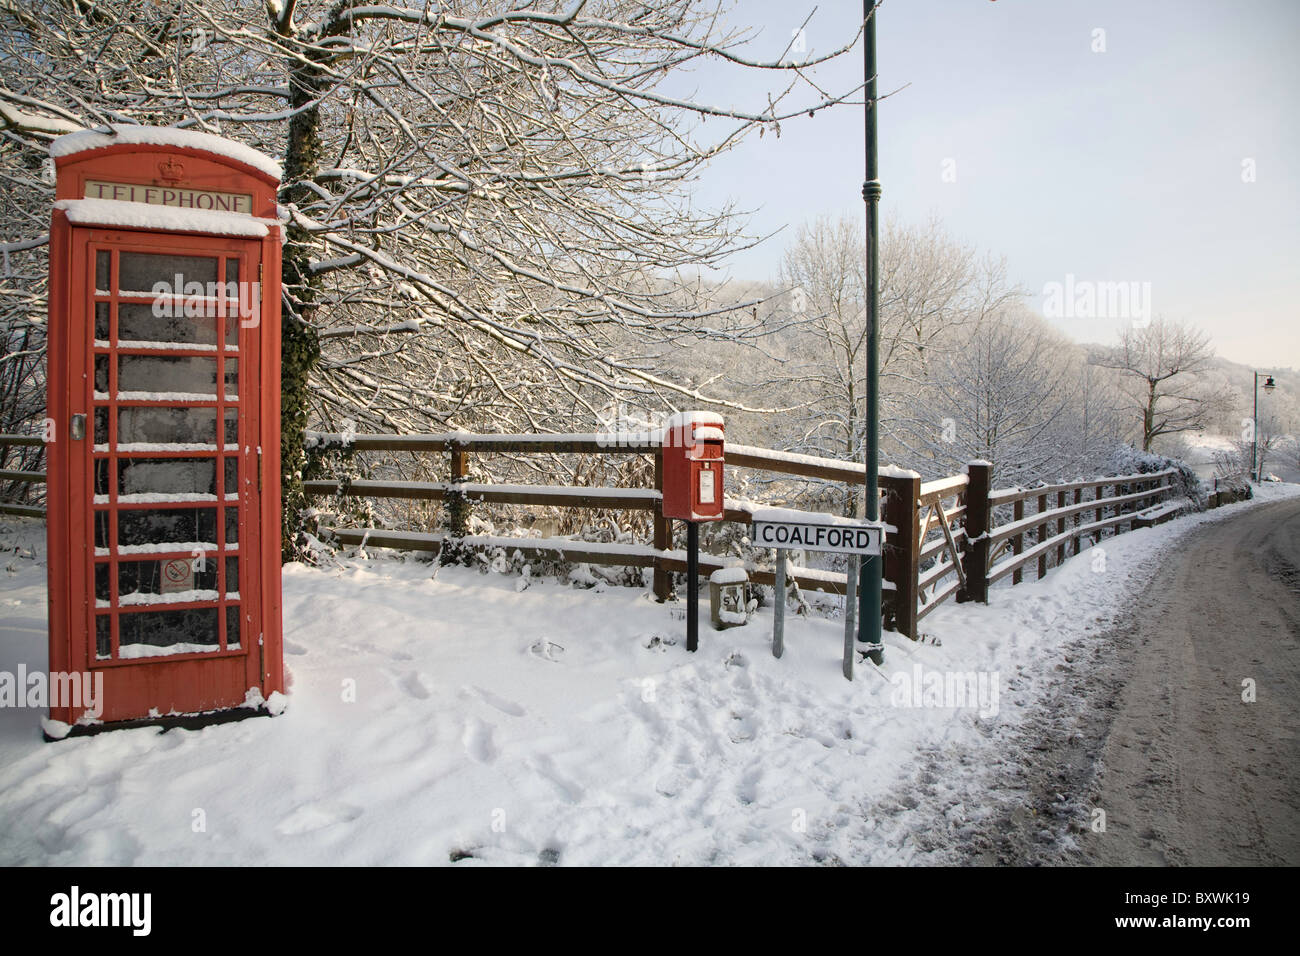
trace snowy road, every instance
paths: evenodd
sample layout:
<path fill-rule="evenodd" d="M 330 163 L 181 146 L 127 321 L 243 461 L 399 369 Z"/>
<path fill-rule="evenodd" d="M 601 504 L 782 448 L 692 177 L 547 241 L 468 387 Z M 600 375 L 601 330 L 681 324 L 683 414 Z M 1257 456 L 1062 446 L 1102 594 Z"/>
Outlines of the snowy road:
<path fill-rule="evenodd" d="M 1108 810 L 1109 826 L 1105 834 L 1089 834 L 1084 845 L 1088 859 L 1105 864 L 1247 865 L 1297 865 L 1300 858 L 1300 502 L 1290 500 L 1257 509 L 1231 522 L 1215 524 L 1194 536 L 1167 562 L 1163 587 L 1137 619 L 1137 643 L 1132 655 L 1132 674 L 1123 691 L 1101 759 L 1103 769 L 1095 805 Z"/>
<path fill-rule="evenodd" d="M 940 856 L 954 862 L 1132 865 L 1297 865 L 1300 853 L 1300 499 L 1263 504 L 1229 520 L 1208 523 L 1185 536 L 1179 547 L 1168 552 L 1135 611 L 1103 634 L 1073 643 L 1067 651 L 1050 688 L 1011 741 L 1004 741 L 983 780 L 967 785 L 972 792 L 984 789 L 996 811 L 975 831 L 936 841 Z M 1246 701 L 1245 681 L 1253 682 L 1255 700 Z"/>

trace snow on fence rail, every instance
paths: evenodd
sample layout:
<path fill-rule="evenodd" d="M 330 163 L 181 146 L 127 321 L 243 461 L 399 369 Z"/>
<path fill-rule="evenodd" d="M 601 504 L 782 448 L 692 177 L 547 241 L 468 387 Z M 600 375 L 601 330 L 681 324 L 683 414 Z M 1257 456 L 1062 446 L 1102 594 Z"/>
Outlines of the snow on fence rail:
<path fill-rule="evenodd" d="M 654 568 L 654 592 L 662 601 L 669 593 L 669 574 L 685 572 L 685 554 L 671 549 L 671 522 L 661 516 L 662 468 L 658 435 L 620 436 L 616 443 L 598 435 L 344 435 L 309 433 L 313 447 L 373 451 L 447 452 L 450 456 L 450 480 L 441 482 L 390 482 L 359 479 L 315 480 L 305 483 L 309 495 L 409 498 L 448 501 L 448 531 L 434 533 L 328 528 L 343 543 L 432 551 L 451 540 L 470 547 L 489 546 L 572 562 Z M 880 469 L 881 517 L 892 529 L 885 543 L 882 603 L 888 626 L 915 639 L 921 619 L 946 599 L 986 601 L 989 584 L 1011 573 L 1019 584 L 1025 566 L 1036 560 L 1039 578 L 1071 550 L 1077 555 L 1085 538 L 1094 544 L 1109 528 L 1112 534 L 1174 514 L 1164 503 L 1174 492 L 1174 471 L 1098 478 L 1028 489 L 991 489 L 992 465 L 973 461 L 963 473 L 923 483 L 917 473 L 897 468 Z M 653 512 L 654 541 L 643 545 L 605 544 L 562 538 L 505 538 L 466 534 L 470 506 L 476 502 Z M 497 453 L 640 454 L 655 458 L 655 488 L 604 488 L 468 483 L 466 455 Z M 858 463 L 736 444 L 725 446 L 728 466 L 855 485 L 865 484 L 865 467 Z M 793 576 L 801 587 L 844 593 L 844 573 L 802 568 Z M 724 520 L 751 524 L 755 504 L 727 498 Z M 702 554 L 699 573 L 706 576 L 735 561 Z M 751 570 L 752 581 L 773 584 L 773 572 Z M 1025 516 L 1026 501 L 1038 503 L 1037 512 Z M 1093 512 L 1093 520 L 1083 523 L 1084 512 Z"/>
<path fill-rule="evenodd" d="M 661 517 L 662 487 L 661 439 L 657 434 L 617 435 L 617 442 L 596 434 L 535 435 L 446 433 L 429 435 L 344 434 L 311 432 L 307 437 L 313 449 L 450 453 L 449 481 L 437 482 L 406 482 L 359 479 L 316 479 L 303 482 L 308 496 L 343 495 L 366 498 L 400 498 L 447 502 L 449 530 L 435 533 L 325 527 L 341 543 L 434 552 L 450 540 L 466 547 L 501 547 L 530 556 L 609 566 L 651 567 L 654 572 L 654 591 L 659 600 L 667 599 L 670 589 L 669 574 L 686 572 L 686 552 L 671 550 L 671 520 Z M 467 534 L 471 507 L 476 502 L 590 509 L 641 510 L 653 513 L 653 543 L 633 546 L 555 538 L 491 538 Z M 468 454 L 585 454 L 654 455 L 655 461 L 655 488 L 604 488 L 471 483 L 465 480 Z M 728 464 L 790 474 L 865 482 L 865 467 L 840 461 L 732 445 L 727 448 Z M 802 588 L 843 594 L 847 577 L 843 573 L 801 567 L 788 575 Z M 750 525 L 754 504 L 726 498 L 724 519 Z M 703 576 L 734 564 L 734 560 L 701 554 L 700 571 Z M 758 584 L 774 584 L 774 572 L 752 569 L 749 577 Z M 886 596 L 897 589 L 892 581 L 882 585 Z"/>
<path fill-rule="evenodd" d="M 44 472 L 27 469 L 0 468 L 0 514 L 9 514 L 30 517 L 45 517 L 45 508 L 39 505 L 9 500 L 18 485 L 45 484 L 46 477 Z M 41 436 L 6 434 L 0 434 L 0 449 L 11 447 L 36 447 L 44 445 Z"/>
<path fill-rule="evenodd" d="M 671 548 L 671 521 L 662 517 L 662 464 L 658 434 L 619 436 L 617 443 L 596 434 L 545 435 L 448 433 L 429 435 L 368 434 L 348 435 L 308 432 L 309 447 L 449 454 L 449 481 L 425 482 L 341 478 L 304 481 L 307 495 L 446 501 L 449 529 L 435 533 L 367 528 L 325 528 L 344 544 L 436 552 L 449 540 L 463 547 L 494 547 L 576 563 L 653 568 L 655 596 L 668 597 L 669 574 L 686 572 L 686 553 Z M 887 626 L 916 639 L 920 620 L 946 599 L 986 601 L 989 585 L 1008 576 L 1020 584 L 1026 567 L 1035 567 L 1038 579 L 1071 555 L 1111 534 L 1168 520 L 1188 505 L 1176 497 L 1175 470 L 1097 478 L 1030 488 L 992 489 L 992 465 L 973 461 L 963 473 L 923 483 L 916 472 L 885 467 L 879 473 L 882 518 L 891 529 L 884 546 L 882 601 Z M 588 542 L 564 538 L 518 538 L 467 534 L 469 514 L 476 502 L 590 509 L 639 510 L 653 513 L 653 542 L 635 545 Z M 466 481 L 468 454 L 547 454 L 649 454 L 655 459 L 654 488 L 606 488 L 474 483 Z M 865 467 L 859 463 L 733 444 L 725 447 L 728 466 L 856 485 L 865 484 Z M 791 575 L 801 587 L 843 594 L 847 578 L 840 572 L 801 568 Z M 757 503 L 726 499 L 724 520 L 750 524 Z M 36 484 L 46 480 L 43 473 L 27 469 L 0 469 L 0 482 Z M 43 507 L 0 500 L 0 513 L 44 517 Z M 41 446 L 40 436 L 0 434 L 0 446 Z M 700 573 L 707 576 L 736 560 L 701 554 Z M 774 584 L 772 571 L 750 570 L 751 581 Z"/>
<path fill-rule="evenodd" d="M 1031 489 L 1006 489 L 988 494 L 979 543 L 971 549 L 973 562 L 980 577 L 985 600 L 988 586 L 1011 573 L 1014 585 L 1021 582 L 1024 566 L 1036 560 L 1038 579 L 1046 574 L 1053 551 L 1056 565 L 1064 561 L 1070 551 L 1077 556 L 1086 537 L 1095 545 L 1109 528 L 1116 535 L 1127 522 L 1130 530 L 1152 522 L 1148 511 L 1157 508 L 1170 516 L 1178 512 L 1167 507 L 1177 491 L 1175 484 L 1176 468 L 1155 472 L 1048 485 Z M 995 508 L 1012 506 L 1012 521 L 995 527 L 991 522 Z M 1028 517 L 1024 513 L 1025 501 L 1037 500 L 1037 511 Z M 1025 535 L 1032 532 L 1035 542 L 1029 550 L 1024 549 Z M 1092 491 L 1092 499 L 1084 500 L 1084 491 Z M 1104 489 L 1111 488 L 1113 493 L 1107 497 Z M 1093 521 L 1083 519 L 1091 511 Z M 1179 503 L 1178 511 L 1187 503 Z"/>

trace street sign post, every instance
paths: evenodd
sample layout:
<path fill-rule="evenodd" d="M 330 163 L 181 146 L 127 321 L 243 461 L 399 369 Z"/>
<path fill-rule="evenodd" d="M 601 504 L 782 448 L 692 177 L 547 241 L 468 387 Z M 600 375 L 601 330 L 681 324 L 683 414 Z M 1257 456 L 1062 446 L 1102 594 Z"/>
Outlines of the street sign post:
<path fill-rule="evenodd" d="M 766 509 L 752 513 L 751 541 L 755 546 L 775 548 L 777 561 L 773 640 L 772 649 L 774 657 L 781 657 L 784 650 L 785 567 L 789 550 L 820 551 L 850 555 L 846 583 L 845 632 L 843 659 L 843 673 L 847 680 L 853 680 L 859 564 L 862 557 L 880 557 L 886 526 L 881 522 L 860 522 L 831 515 L 780 509 Z M 864 600 L 864 608 L 870 605 Z"/>

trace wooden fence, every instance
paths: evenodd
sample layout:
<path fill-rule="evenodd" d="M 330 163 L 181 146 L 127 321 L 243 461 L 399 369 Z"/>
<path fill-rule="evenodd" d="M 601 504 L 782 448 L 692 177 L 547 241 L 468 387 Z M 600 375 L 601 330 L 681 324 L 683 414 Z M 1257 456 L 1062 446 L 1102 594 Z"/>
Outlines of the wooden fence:
<path fill-rule="evenodd" d="M 448 540 L 467 547 L 504 547 L 528 556 L 608 566 L 650 567 L 654 572 L 654 594 L 663 601 L 670 594 L 669 574 L 686 572 L 686 552 L 671 549 L 671 520 L 662 517 L 662 462 L 658 438 L 630 436 L 611 443 L 594 436 L 498 435 L 355 435 L 310 433 L 315 448 L 350 448 L 353 452 L 398 451 L 449 455 L 448 481 L 436 482 L 379 481 L 364 479 L 328 479 L 303 482 L 309 497 L 340 495 L 366 498 L 411 499 L 446 502 L 447 526 L 445 531 L 425 532 L 338 528 L 325 529 L 341 543 L 423 551 L 438 551 Z M 650 545 L 611 544 L 560 538 L 509 538 L 468 534 L 468 519 L 476 502 L 587 509 L 636 510 L 652 512 L 653 533 Z M 650 488 L 604 488 L 471 483 L 466 479 L 470 454 L 574 454 L 645 455 L 654 457 L 654 486 Z M 727 465 L 863 484 L 865 469 L 860 465 L 728 444 Z M 790 576 L 804 589 L 844 593 L 845 573 L 806 568 L 793 569 Z M 727 499 L 724 520 L 751 524 L 749 504 Z M 730 565 L 731 560 L 701 554 L 700 571 L 705 575 Z M 773 571 L 754 571 L 750 580 L 773 585 Z"/>
<path fill-rule="evenodd" d="M 32 470 L 0 469 L 0 490 L 9 489 L 16 485 L 43 484 L 46 480 L 45 473 Z M 45 509 L 41 506 L 0 498 L 0 514 L 8 514 L 31 517 L 44 517 Z M 0 434 L 0 448 L 11 447 L 31 447 L 43 445 L 43 440 L 40 436 Z"/>
<path fill-rule="evenodd" d="M 448 455 L 447 481 L 425 482 L 338 478 L 305 481 L 308 497 L 344 496 L 445 502 L 446 529 L 435 531 L 324 527 L 339 543 L 417 551 L 440 551 L 448 542 L 458 547 L 501 547 L 531 557 L 600 565 L 653 568 L 653 591 L 661 601 L 670 595 L 670 573 L 686 573 L 686 552 L 672 549 L 671 520 L 662 517 L 662 457 L 658 439 L 649 435 L 609 442 L 595 435 L 349 435 L 308 433 L 314 448 Z M 965 473 L 925 482 L 914 472 L 886 467 L 879 476 L 882 520 L 889 526 L 883 557 L 882 604 L 886 626 L 916 639 L 920 621 L 946 599 L 986 601 L 990 585 L 1010 575 L 1016 585 L 1029 567 L 1037 577 L 1106 536 L 1170 519 L 1188 504 L 1176 499 L 1175 469 L 1028 488 L 992 489 L 992 465 L 972 461 Z M 593 454 L 654 456 L 654 485 L 648 488 L 605 488 L 469 483 L 468 456 L 495 454 Z M 475 503 L 652 512 L 652 541 L 647 545 L 588 542 L 566 538 L 524 538 L 468 534 L 469 517 Z M 728 443 L 725 454 L 728 466 L 857 486 L 865 484 L 865 467 L 861 464 Z M 800 567 L 789 573 L 801 588 L 844 594 L 845 573 Z M 749 525 L 754 504 L 727 499 L 724 520 Z M 0 482 L 44 483 L 43 472 L 0 470 Z M 43 517 L 43 507 L 0 500 L 0 513 Z M 700 572 L 705 575 L 733 563 L 734 559 L 700 555 Z M 40 437 L 0 434 L 0 445 L 40 445 Z M 749 573 L 755 583 L 773 585 L 774 572 L 760 570 Z"/>
<path fill-rule="evenodd" d="M 686 572 L 686 553 L 671 548 L 671 521 L 662 517 L 662 463 L 658 441 L 650 435 L 612 443 L 595 436 L 495 435 L 350 435 L 310 433 L 315 448 L 441 454 L 449 456 L 448 481 L 416 482 L 357 479 L 318 479 L 304 482 L 308 495 L 445 501 L 446 530 L 416 531 L 331 527 L 325 529 L 343 544 L 436 552 L 449 542 L 466 547 L 500 547 L 534 557 L 600 565 L 653 568 L 653 591 L 661 601 L 669 597 L 669 574 Z M 1174 501 L 1176 470 L 1102 478 L 1033 488 L 992 490 L 992 466 L 973 461 L 964 473 L 925 483 L 915 472 L 889 468 L 879 474 L 882 520 L 890 526 L 884 550 L 882 603 L 886 626 L 916 639 L 920 621 L 946 599 L 986 601 L 989 585 L 1009 575 L 1019 584 L 1026 566 L 1035 568 L 1037 576 L 1106 535 L 1172 518 L 1184 505 Z M 588 509 L 651 511 L 654 531 L 649 545 L 608 544 L 561 538 L 504 537 L 467 534 L 468 520 L 475 502 Z M 655 459 L 653 488 L 600 488 L 471 483 L 467 479 L 467 456 L 495 454 L 580 454 L 647 455 Z M 861 464 L 727 443 L 727 466 L 854 485 L 865 485 L 865 467 Z M 846 574 L 799 567 L 790 573 L 801 588 L 844 594 Z M 749 524 L 754 505 L 728 499 L 724 503 L 725 521 Z M 700 571 L 704 576 L 735 561 L 701 554 Z M 755 583 L 774 584 L 774 572 L 759 570 L 749 574 Z M 1026 503 L 1037 508 L 1026 515 Z"/>

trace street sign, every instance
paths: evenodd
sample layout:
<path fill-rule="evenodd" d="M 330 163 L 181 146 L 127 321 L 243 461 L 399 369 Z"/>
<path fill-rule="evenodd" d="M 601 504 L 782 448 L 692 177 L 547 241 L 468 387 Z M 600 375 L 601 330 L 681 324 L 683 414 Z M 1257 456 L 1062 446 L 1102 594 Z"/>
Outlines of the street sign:
<path fill-rule="evenodd" d="M 860 522 L 828 514 L 766 507 L 752 512 L 750 539 L 755 546 L 776 549 L 776 581 L 772 652 L 775 657 L 780 658 L 784 651 L 785 573 L 788 550 L 809 550 L 849 554 L 845 586 L 845 630 L 842 667 L 843 676 L 852 682 L 853 676 L 860 556 L 880 556 L 883 537 L 887 526 L 882 522 Z M 869 605 L 864 601 L 864 614 Z"/>
<path fill-rule="evenodd" d="M 775 520 L 766 517 L 760 512 L 754 515 L 751 538 L 755 546 L 792 550 L 796 549 L 880 556 L 883 528 L 880 524 L 851 523 L 838 521 L 825 523 L 804 521 Z"/>

